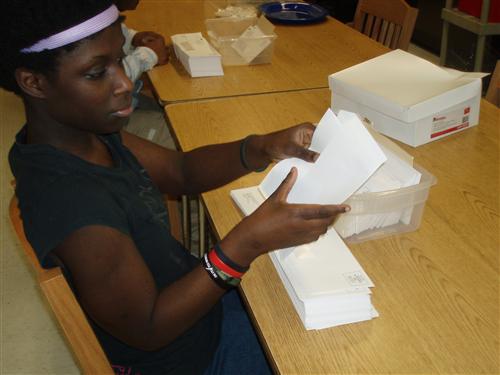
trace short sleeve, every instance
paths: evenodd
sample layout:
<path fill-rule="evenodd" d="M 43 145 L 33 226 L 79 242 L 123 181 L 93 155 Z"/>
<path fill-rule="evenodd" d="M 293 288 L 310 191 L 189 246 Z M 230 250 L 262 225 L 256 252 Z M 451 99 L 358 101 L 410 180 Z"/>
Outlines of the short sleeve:
<path fill-rule="evenodd" d="M 158 61 L 158 57 L 155 52 L 151 49 L 147 47 L 143 46 L 139 46 L 134 49 L 128 53 L 125 57 L 122 62 L 127 76 L 132 82 L 136 81 L 141 75 L 143 73 L 151 69 L 156 65 Z"/>
<path fill-rule="evenodd" d="M 89 176 L 70 176 L 66 175 L 59 178 L 47 187 L 40 196 L 39 200 L 27 207 L 20 206 L 23 221 L 27 238 L 34 249 L 43 267 L 49 268 L 55 265 L 50 255 L 51 251 L 63 242 L 65 238 L 78 229 L 91 225 L 101 225 L 114 228 L 125 234 L 130 235 L 126 213 L 112 194 L 99 182 L 98 178 L 89 178 Z"/>

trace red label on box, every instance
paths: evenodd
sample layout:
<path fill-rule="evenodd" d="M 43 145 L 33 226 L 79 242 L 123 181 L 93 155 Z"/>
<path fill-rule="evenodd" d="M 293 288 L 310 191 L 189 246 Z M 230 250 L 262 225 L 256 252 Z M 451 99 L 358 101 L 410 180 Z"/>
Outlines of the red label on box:
<path fill-rule="evenodd" d="M 442 113 L 437 115 L 433 117 L 432 126 L 430 137 L 431 139 L 447 134 L 451 133 L 469 126 L 469 118 L 471 110 L 471 106 L 467 106 L 450 111 L 446 113 Z"/>
<path fill-rule="evenodd" d="M 445 134 L 450 133 L 455 131 L 469 126 L 469 122 L 465 122 L 465 123 L 436 133 L 431 134 L 431 139 Z"/>

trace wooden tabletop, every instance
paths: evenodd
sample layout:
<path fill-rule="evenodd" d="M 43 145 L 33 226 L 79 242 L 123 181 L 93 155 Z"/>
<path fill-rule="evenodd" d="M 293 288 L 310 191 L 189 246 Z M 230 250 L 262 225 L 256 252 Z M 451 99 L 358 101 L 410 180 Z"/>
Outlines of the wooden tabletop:
<path fill-rule="evenodd" d="M 160 100 L 165 103 L 202 99 L 307 89 L 323 87 L 328 87 L 328 75 L 390 51 L 385 47 L 333 18 L 329 18 L 324 22 L 312 25 L 294 26 L 276 26 L 275 32 L 277 36 L 272 63 L 248 66 L 224 66 L 224 76 L 214 77 L 191 78 L 175 56 L 169 64 L 155 68 L 148 73 Z M 179 33 L 202 32 L 206 36 L 205 19 L 213 14 L 209 9 L 214 0 L 142 0 L 135 11 L 125 13 L 127 17 L 125 22 L 129 27 L 139 30 L 151 30 L 161 33 L 170 42 L 170 36 Z"/>
<path fill-rule="evenodd" d="M 354 255 L 374 282 L 372 302 L 381 315 L 374 320 L 316 331 L 305 331 L 268 256 L 257 258 L 242 283 L 242 290 L 257 328 L 276 372 L 282 374 L 326 374 L 413 373 L 424 374 L 477 373 L 499 374 L 499 119 L 500 111 L 488 102 L 481 101 L 480 125 L 417 148 L 401 145 L 415 157 L 415 161 L 437 177 L 438 183 L 431 190 L 420 228 L 414 232 L 349 246 Z M 302 92 L 274 94 L 177 104 L 167 106 L 167 114 L 180 145 L 185 151 L 204 144 L 239 139 L 250 133 L 264 133 L 304 121 L 318 122 L 330 102 L 330 90 L 321 89 Z M 258 184 L 265 174 L 254 173 L 217 190 L 202 195 L 216 233 L 222 238 L 242 217 L 229 196 L 229 190 Z"/>

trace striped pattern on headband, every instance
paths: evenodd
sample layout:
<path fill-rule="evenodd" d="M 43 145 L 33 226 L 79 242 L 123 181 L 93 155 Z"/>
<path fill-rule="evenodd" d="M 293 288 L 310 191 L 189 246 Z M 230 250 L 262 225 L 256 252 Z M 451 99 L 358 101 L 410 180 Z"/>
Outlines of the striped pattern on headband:
<path fill-rule="evenodd" d="M 93 17 L 83 22 L 68 29 L 53 35 L 37 42 L 31 46 L 21 49 L 21 53 L 27 53 L 40 52 L 44 50 L 52 50 L 72 43 L 94 34 L 102 30 L 110 25 L 118 19 L 119 15 L 119 11 L 115 5 L 111 5 L 110 7 Z"/>

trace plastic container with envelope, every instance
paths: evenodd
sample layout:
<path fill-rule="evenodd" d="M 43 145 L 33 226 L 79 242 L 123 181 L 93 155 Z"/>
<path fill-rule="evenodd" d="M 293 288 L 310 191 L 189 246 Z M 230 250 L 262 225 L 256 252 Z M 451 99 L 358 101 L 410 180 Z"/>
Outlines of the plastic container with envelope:
<path fill-rule="evenodd" d="M 336 117 L 329 109 L 319 123 L 313 137 L 310 149 L 321 153 L 315 163 L 309 163 L 293 158 L 280 161 L 267 174 L 258 186 L 247 188 L 232 190 L 231 196 L 240 209 L 247 215 L 254 211 L 264 200 L 272 194 L 293 166 L 297 168 L 298 176 L 293 188 L 287 196 L 288 203 L 331 204 L 345 203 L 351 205 L 351 210 L 339 216 L 334 225 L 335 231 L 347 242 L 360 242 L 418 229 L 430 189 L 436 182 L 436 178 L 423 168 L 413 163 L 413 157 L 389 139 L 378 133 L 360 119 L 356 114 L 341 110 Z"/>
<path fill-rule="evenodd" d="M 430 188 L 437 182 L 435 177 L 421 166 L 414 164 L 414 168 L 421 173 L 420 182 L 416 185 L 387 191 L 356 194 L 350 197 L 345 203 L 350 205 L 351 211 L 340 216 L 334 226 L 335 230 L 347 241 L 351 243 L 357 243 L 384 237 L 389 235 L 414 231 L 419 228 Z"/>
<path fill-rule="evenodd" d="M 222 64 L 227 66 L 236 65 L 248 65 L 270 63 L 272 59 L 275 41 L 277 37 L 274 31 L 274 26 L 264 17 L 249 17 L 245 18 L 233 17 L 225 17 L 221 18 L 207 19 L 205 22 L 210 43 L 215 47 L 222 56 Z"/>

